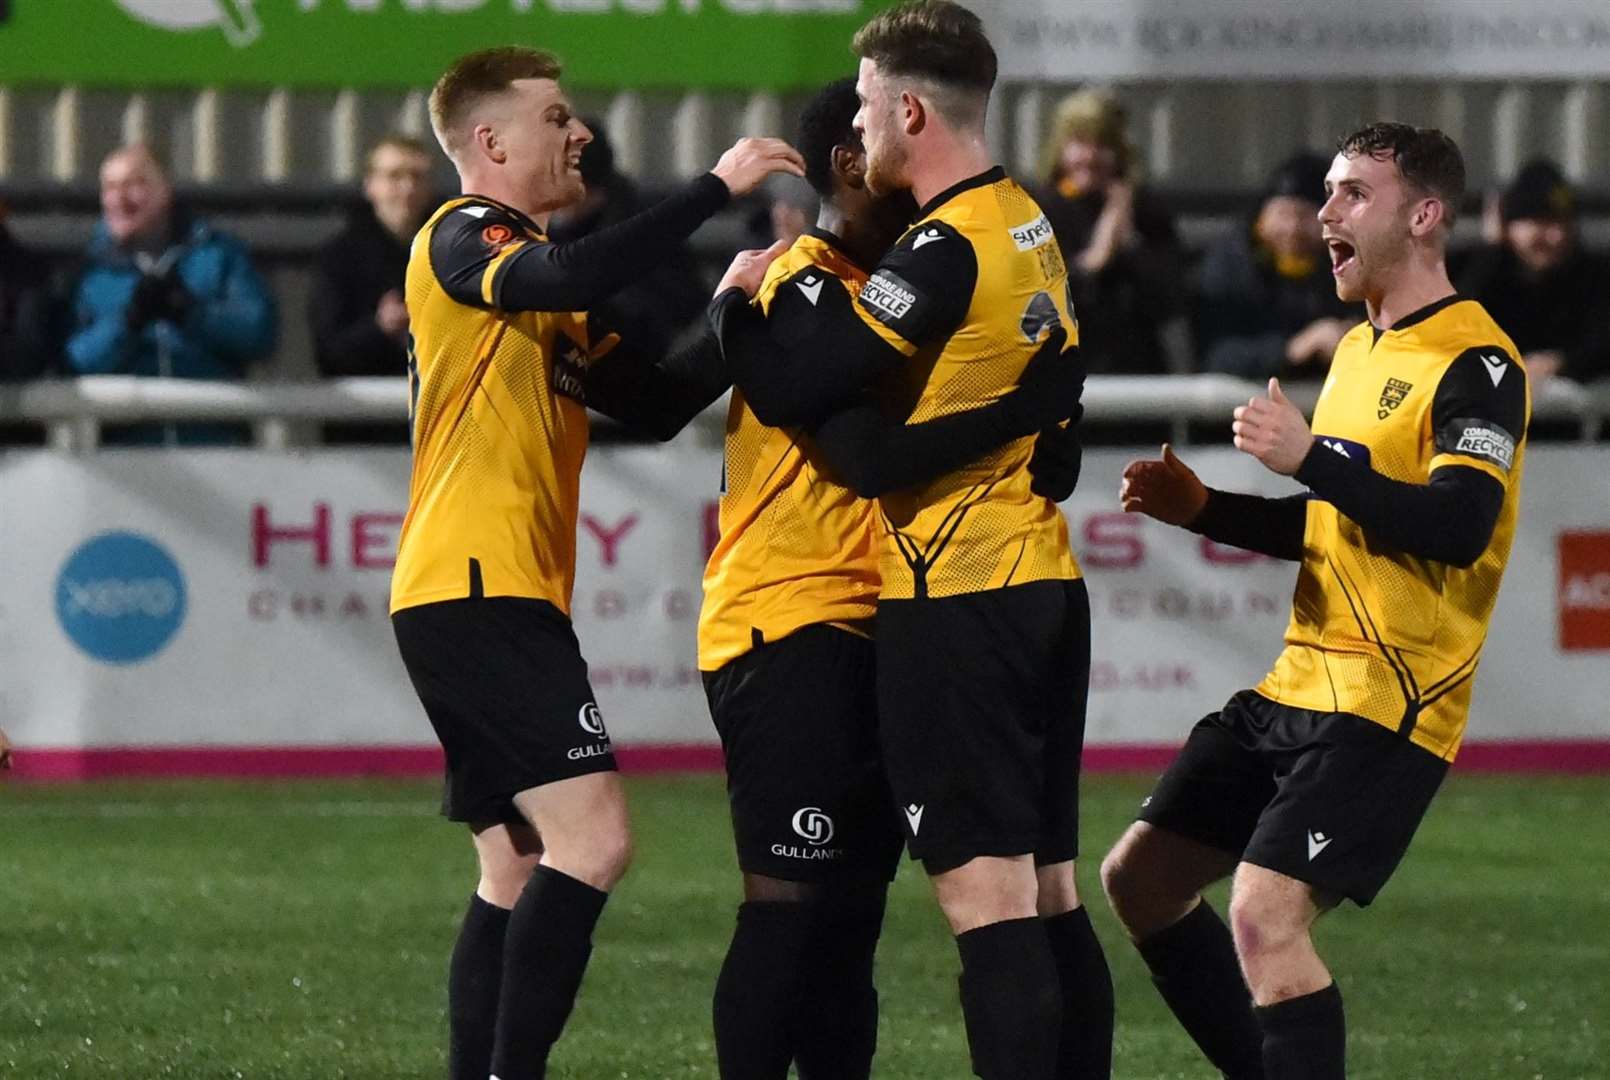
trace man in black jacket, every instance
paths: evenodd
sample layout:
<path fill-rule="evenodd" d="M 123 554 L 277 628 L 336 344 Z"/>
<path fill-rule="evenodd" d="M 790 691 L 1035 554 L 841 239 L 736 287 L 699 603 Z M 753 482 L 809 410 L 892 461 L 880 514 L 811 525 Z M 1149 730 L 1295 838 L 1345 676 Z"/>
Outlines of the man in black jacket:
<path fill-rule="evenodd" d="M 1524 166 L 1501 196 L 1502 240 L 1472 254 L 1456 277 L 1460 293 L 1481 303 L 1514 338 L 1533 381 L 1553 374 L 1585 382 L 1610 375 L 1610 260 L 1581 248 L 1575 217 L 1576 195 L 1557 166 L 1544 159 L 1535 159 Z"/>
<path fill-rule="evenodd" d="M 0 380 L 36 377 L 43 373 L 50 359 L 45 344 L 41 339 L 43 294 L 36 286 L 46 275 L 43 259 L 16 242 L 4 224 L 4 208 L 0 206 Z"/>
<path fill-rule="evenodd" d="M 403 376 L 406 368 L 406 341 L 409 319 L 401 291 L 412 238 L 436 202 L 429 179 L 432 155 L 422 142 L 404 135 L 387 135 L 369 152 L 364 179 L 365 206 L 355 210 L 347 226 L 319 252 L 309 310 L 319 372 L 326 376 L 380 375 Z M 330 425 L 325 428 L 326 443 L 406 441 L 406 425 Z"/>

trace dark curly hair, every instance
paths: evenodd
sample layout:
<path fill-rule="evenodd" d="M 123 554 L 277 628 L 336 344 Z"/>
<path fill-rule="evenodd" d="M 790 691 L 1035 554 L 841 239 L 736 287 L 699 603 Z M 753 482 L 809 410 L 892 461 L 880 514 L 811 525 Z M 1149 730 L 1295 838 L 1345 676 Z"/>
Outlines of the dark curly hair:
<path fill-rule="evenodd" d="M 828 84 L 807 104 L 800 118 L 795 146 L 804 159 L 807 179 L 814 190 L 825 199 L 832 194 L 832 151 L 835 146 L 860 147 L 861 142 L 852 125 L 859 103 L 853 78 L 846 78 Z"/>
<path fill-rule="evenodd" d="M 1394 162 L 1406 183 L 1439 199 L 1444 204 L 1444 220 L 1451 227 L 1466 191 L 1466 171 L 1462 155 L 1456 143 L 1440 130 L 1393 122 L 1376 122 L 1368 125 L 1344 137 L 1338 144 L 1338 152 L 1350 158 L 1366 154 L 1378 160 Z"/>

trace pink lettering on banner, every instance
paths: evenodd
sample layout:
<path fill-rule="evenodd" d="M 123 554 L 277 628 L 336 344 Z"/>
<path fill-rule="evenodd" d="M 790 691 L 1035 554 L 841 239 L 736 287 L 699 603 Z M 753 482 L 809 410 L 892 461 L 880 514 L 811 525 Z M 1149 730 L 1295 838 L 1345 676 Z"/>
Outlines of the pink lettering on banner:
<path fill-rule="evenodd" d="M 352 564 L 357 569 L 392 569 L 395 564 L 397 534 L 390 529 L 399 529 L 404 520 L 405 514 L 393 512 L 369 512 L 355 514 L 351 521 Z"/>
<path fill-rule="evenodd" d="M 314 502 L 312 523 L 307 525 L 274 525 L 270 523 L 268 508 L 263 502 L 254 504 L 252 514 L 253 561 L 256 567 L 269 566 L 270 547 L 275 543 L 294 543 L 311 542 L 313 546 L 315 565 L 324 568 L 330 564 L 331 533 L 330 528 L 331 513 L 329 503 Z"/>
<path fill-rule="evenodd" d="M 1217 543 L 1205 537 L 1200 537 L 1200 550 L 1202 558 L 1209 564 L 1228 566 L 1240 566 L 1267 560 L 1270 558 L 1259 553 Z"/>
<path fill-rule="evenodd" d="M 598 540 L 602 549 L 601 557 L 604 566 L 611 567 L 616 565 L 619 555 L 618 546 L 624 538 L 637 524 L 640 518 L 636 512 L 629 514 L 618 523 L 611 528 L 592 515 L 583 513 L 580 519 L 582 526 Z"/>
<path fill-rule="evenodd" d="M 1141 564 L 1145 556 L 1145 546 L 1139 534 L 1144 522 L 1135 515 L 1116 512 L 1092 515 L 1085 523 L 1082 531 L 1084 543 L 1080 548 L 1080 562 L 1098 569 L 1133 569 Z"/>

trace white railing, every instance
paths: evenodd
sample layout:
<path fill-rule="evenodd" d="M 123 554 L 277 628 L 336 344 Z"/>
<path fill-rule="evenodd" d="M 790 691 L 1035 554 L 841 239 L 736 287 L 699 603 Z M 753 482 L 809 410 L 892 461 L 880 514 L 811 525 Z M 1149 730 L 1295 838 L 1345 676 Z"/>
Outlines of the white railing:
<path fill-rule="evenodd" d="M 66 452 L 87 452 L 96 448 L 102 423 L 201 421 L 253 422 L 259 446 L 273 450 L 293 446 L 293 426 L 301 422 L 395 422 L 406 418 L 406 383 L 400 378 L 362 377 L 298 383 L 243 384 L 126 376 L 89 376 L 0 386 L 0 422 L 32 422 L 46 425 L 50 447 Z M 1221 374 L 1177 376 L 1091 376 L 1084 395 L 1087 421 L 1170 423 L 1178 442 L 1189 442 L 1187 427 L 1191 422 L 1228 423 L 1232 409 L 1262 391 L 1262 385 Z M 1586 386 L 1559 378 L 1542 381 L 1534 390 L 1534 420 L 1577 422 L 1585 440 L 1596 439 L 1610 415 L 1610 380 Z M 698 428 L 712 439 L 720 437 L 725 410 L 713 405 Z M 1290 398 L 1310 410 L 1318 393 L 1314 383 L 1291 386 Z"/>

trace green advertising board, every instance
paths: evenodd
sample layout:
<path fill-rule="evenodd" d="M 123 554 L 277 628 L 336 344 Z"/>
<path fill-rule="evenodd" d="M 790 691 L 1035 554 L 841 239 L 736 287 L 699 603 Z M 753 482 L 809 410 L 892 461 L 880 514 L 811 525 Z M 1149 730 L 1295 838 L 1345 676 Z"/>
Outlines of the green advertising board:
<path fill-rule="evenodd" d="M 523 43 L 556 52 L 566 64 L 566 83 L 577 87 L 781 89 L 810 86 L 854 70 L 848 42 L 857 26 L 893 0 L 0 0 L 0 84 L 46 83 L 112 87 L 279 86 L 332 87 L 429 86 L 451 58 L 479 47 Z"/>

